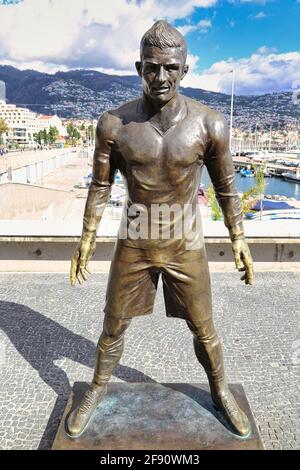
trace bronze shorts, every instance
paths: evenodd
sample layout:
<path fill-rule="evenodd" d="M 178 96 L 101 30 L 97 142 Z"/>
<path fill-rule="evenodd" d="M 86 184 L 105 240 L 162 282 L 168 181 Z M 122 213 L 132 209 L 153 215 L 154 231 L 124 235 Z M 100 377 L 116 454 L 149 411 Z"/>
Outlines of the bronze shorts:
<path fill-rule="evenodd" d="M 175 250 L 142 249 L 129 247 L 118 241 L 112 262 L 109 275 L 104 312 L 110 316 L 118 318 L 130 318 L 152 313 L 159 276 L 162 275 L 163 289 L 167 317 L 176 317 L 191 321 L 204 320 L 211 317 L 211 288 L 205 246 L 198 250 L 176 252 Z"/>

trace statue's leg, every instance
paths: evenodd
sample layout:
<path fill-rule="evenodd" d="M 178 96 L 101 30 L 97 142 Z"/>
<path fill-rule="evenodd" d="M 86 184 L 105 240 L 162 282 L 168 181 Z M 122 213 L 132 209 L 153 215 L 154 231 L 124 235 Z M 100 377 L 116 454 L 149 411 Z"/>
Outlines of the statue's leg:
<path fill-rule="evenodd" d="M 187 321 L 187 324 L 193 335 L 194 348 L 196 356 L 201 365 L 203 366 L 208 377 L 209 382 L 213 399 L 216 399 L 227 387 L 225 376 L 222 350 L 220 340 L 216 332 L 212 319 L 207 319 L 204 321 Z"/>
<path fill-rule="evenodd" d="M 194 348 L 196 356 L 198 360 L 204 368 L 209 381 L 211 391 L 212 399 L 216 407 L 223 412 L 237 434 L 244 436 L 248 435 L 251 430 L 250 424 L 247 417 L 238 405 L 234 397 L 230 391 L 225 376 L 222 350 L 220 340 L 217 334 L 213 323 L 212 316 L 203 320 L 188 320 L 187 323 L 194 336 Z"/>
<path fill-rule="evenodd" d="M 120 319 L 106 315 L 104 320 L 103 331 L 99 339 L 97 347 L 96 362 L 93 381 L 96 384 L 100 386 L 105 386 L 111 377 L 113 369 L 118 363 L 122 355 L 124 347 L 124 338 L 125 332 L 130 323 L 131 319 Z"/>
<path fill-rule="evenodd" d="M 106 315 L 104 321 L 102 333 L 99 340 L 97 348 L 96 363 L 93 380 L 79 405 L 74 409 L 67 419 L 67 433 L 73 437 L 79 436 L 85 429 L 93 413 L 105 396 L 107 389 L 107 384 L 112 374 L 113 369 L 118 363 L 122 354 L 124 346 L 124 335 L 126 330 L 130 323 L 130 319 L 120 319 Z"/>

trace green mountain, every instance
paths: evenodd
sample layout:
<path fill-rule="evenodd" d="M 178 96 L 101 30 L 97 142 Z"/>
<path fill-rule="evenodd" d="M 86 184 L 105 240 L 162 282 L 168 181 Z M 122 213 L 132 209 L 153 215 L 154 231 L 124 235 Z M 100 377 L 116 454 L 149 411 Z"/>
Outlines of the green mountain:
<path fill-rule="evenodd" d="M 110 75 L 91 70 L 75 70 L 50 74 L 29 70 L 22 71 L 10 66 L 0 66 L 0 80 L 5 81 L 7 102 L 27 107 L 39 113 L 50 114 L 55 114 L 65 118 L 96 118 L 107 109 L 115 108 L 125 101 L 134 99 L 141 95 L 141 79 L 137 76 L 124 76 Z M 254 129 L 256 125 L 259 129 L 296 127 L 299 117 L 299 106 L 294 106 L 291 92 L 283 92 L 253 96 L 236 96 L 234 103 L 234 126 L 245 130 Z M 229 120 L 230 110 L 230 96 L 222 93 L 217 93 L 200 89 L 181 87 L 181 93 L 202 102 L 207 105 L 224 113 Z"/>

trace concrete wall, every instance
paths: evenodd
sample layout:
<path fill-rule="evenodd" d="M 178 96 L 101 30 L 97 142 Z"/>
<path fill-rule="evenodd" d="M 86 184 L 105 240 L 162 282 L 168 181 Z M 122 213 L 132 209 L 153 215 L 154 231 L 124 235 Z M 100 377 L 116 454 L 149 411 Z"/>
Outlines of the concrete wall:
<path fill-rule="evenodd" d="M 34 183 L 56 169 L 65 164 L 77 154 L 78 149 L 54 149 L 56 150 L 29 152 L 19 152 L 18 154 L 12 155 L 8 154 L 0 158 L 0 182 L 12 181 L 13 182 L 28 183 L 26 182 Z"/>
<path fill-rule="evenodd" d="M 70 266 L 70 260 L 80 237 L 1 237 L 0 239 L 0 271 L 24 271 L 28 270 L 37 271 L 68 271 Z M 276 269 L 293 270 L 299 269 L 300 263 L 300 239 L 251 239 L 247 239 L 256 267 L 263 264 L 276 265 Z M 207 238 L 206 245 L 208 260 L 212 263 L 222 266 L 228 264 L 234 268 L 230 239 Z M 97 249 L 91 265 L 92 269 L 100 271 L 108 271 L 116 239 L 102 238 L 97 240 Z"/>
<path fill-rule="evenodd" d="M 68 191 L 54 189 L 19 183 L 14 183 L 9 182 L 0 184 L 0 219 L 18 219 L 22 220 L 29 219 L 47 219 L 49 220 L 54 219 L 58 220 L 63 218 L 75 197 L 75 194 Z"/>

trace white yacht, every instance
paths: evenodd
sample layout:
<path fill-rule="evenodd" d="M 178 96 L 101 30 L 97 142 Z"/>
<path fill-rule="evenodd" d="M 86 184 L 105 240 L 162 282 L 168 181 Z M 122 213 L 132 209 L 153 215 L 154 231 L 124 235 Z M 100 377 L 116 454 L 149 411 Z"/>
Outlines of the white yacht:
<path fill-rule="evenodd" d="M 294 171 L 286 172 L 282 173 L 283 178 L 287 181 L 291 181 L 300 183 L 300 170 L 298 170 Z"/>

